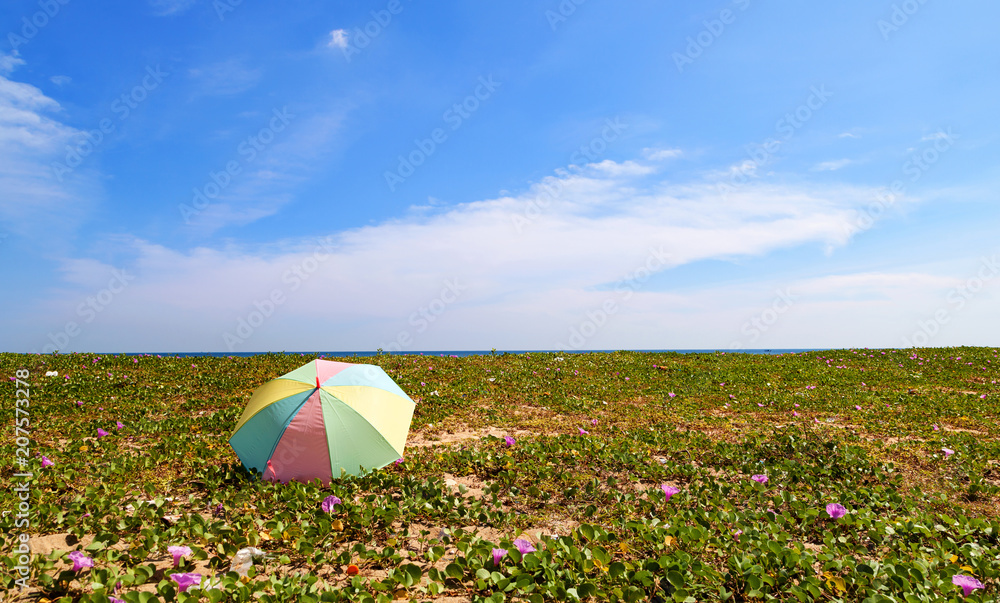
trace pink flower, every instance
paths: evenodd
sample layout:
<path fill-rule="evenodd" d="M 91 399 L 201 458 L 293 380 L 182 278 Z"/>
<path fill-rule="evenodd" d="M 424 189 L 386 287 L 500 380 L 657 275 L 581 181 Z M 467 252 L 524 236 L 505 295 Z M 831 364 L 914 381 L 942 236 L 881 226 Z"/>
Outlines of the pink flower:
<path fill-rule="evenodd" d="M 938 425 L 937 424 L 933 424 L 932 426 L 934 431 L 938 431 L 939 429 Z"/>
<path fill-rule="evenodd" d="M 589 432 L 583 429 L 578 427 L 579 433 L 581 435 L 588 435 L 589 433 Z"/>
<path fill-rule="evenodd" d="M 513 543 L 514 545 L 522 555 L 526 554 L 530 552 L 535 552 L 537 549 L 533 546 L 531 542 L 524 539 L 516 539 Z"/>
<path fill-rule="evenodd" d="M 54 465 L 54 462 L 49 459 L 45 456 L 44 455 L 40 458 L 42 458 L 42 468 Z"/>
<path fill-rule="evenodd" d="M 404 463 L 404 457 L 402 457 L 393 462 L 397 465 L 400 465 Z"/>
<path fill-rule="evenodd" d="M 738 529 L 733 531 L 733 536 L 735 540 L 739 541 L 740 537 L 741 536 L 743 532 L 741 529 Z"/>
<path fill-rule="evenodd" d="M 77 406 L 82 407 L 83 405 L 83 401 L 77 400 L 76 403 Z"/>
<path fill-rule="evenodd" d="M 180 592 L 186 592 L 189 588 L 198 584 L 201 582 L 201 575 L 197 573 L 175 573 L 170 576 L 171 579 L 175 581 Z"/>
<path fill-rule="evenodd" d="M 591 423 L 593 426 L 597 426 L 598 424 L 598 420 L 596 419 L 592 419 Z"/>
<path fill-rule="evenodd" d="M 327 513 L 332 513 L 335 509 L 336 505 L 343 504 L 340 498 L 334 495 L 330 495 L 324 499 L 321 505 L 322 510 Z"/>
<path fill-rule="evenodd" d="M 673 392 L 668 392 L 668 396 L 671 398 L 673 398 L 677 395 Z"/>
<path fill-rule="evenodd" d="M 982 589 L 984 586 L 979 580 L 974 577 L 956 574 L 952 579 L 953 584 L 962 588 L 964 596 L 968 596 L 976 589 Z"/>
<path fill-rule="evenodd" d="M 834 519 L 838 519 L 842 517 L 846 514 L 846 508 L 842 505 L 838 503 L 831 503 L 826 506 L 826 511 L 830 517 Z"/>
<path fill-rule="evenodd" d="M 505 549 L 499 548 L 493 548 L 492 551 L 493 562 L 495 566 L 499 566 L 501 559 L 509 552 Z"/>
<path fill-rule="evenodd" d="M 859 411 L 863 408 L 859 405 L 855 405 L 856 410 L 860 410 Z"/>
<path fill-rule="evenodd" d="M 68 554 L 68 558 L 73 562 L 73 571 L 77 572 L 85 568 L 90 568 L 94 567 L 93 560 L 81 551 L 73 551 Z"/>
<path fill-rule="evenodd" d="M 757 482 L 762 484 L 766 484 L 769 481 L 767 476 L 762 474 L 752 475 L 751 479 Z"/>
<path fill-rule="evenodd" d="M 945 459 L 948 459 L 953 453 L 954 455 L 954 450 L 945 447 L 941 449 L 945 454 Z"/>
<path fill-rule="evenodd" d="M 98 428 L 97 433 L 98 433 L 98 437 L 104 437 L 109 435 L 109 433 L 101 428 Z"/>
<path fill-rule="evenodd" d="M 506 435 L 504 438 L 505 446 L 508 447 L 513 447 L 516 442 L 516 441 L 512 436 Z"/>
<path fill-rule="evenodd" d="M 178 567 L 182 558 L 187 555 L 191 555 L 192 551 L 188 546 L 169 546 L 167 550 L 173 557 L 173 567 Z"/>
<path fill-rule="evenodd" d="M 116 428 L 119 430 L 123 428 L 124 428 L 125 425 L 119 421 L 116 421 Z"/>
<path fill-rule="evenodd" d="M 795 416 L 799 416 L 799 413 L 795 412 L 797 411 L 792 411 L 792 415 Z"/>
<path fill-rule="evenodd" d="M 662 484 L 661 487 L 665 495 L 665 500 L 669 501 L 673 495 L 677 494 L 680 490 L 667 484 Z"/>

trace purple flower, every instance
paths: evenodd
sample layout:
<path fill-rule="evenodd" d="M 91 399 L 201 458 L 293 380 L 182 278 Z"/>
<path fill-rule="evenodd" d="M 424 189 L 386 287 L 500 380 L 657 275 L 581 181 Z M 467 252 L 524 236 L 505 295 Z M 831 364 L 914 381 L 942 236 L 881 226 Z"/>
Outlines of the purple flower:
<path fill-rule="evenodd" d="M 113 596 L 109 598 L 110 602 L 113 603 L 126 603 L 124 600 Z"/>
<path fill-rule="evenodd" d="M 680 490 L 667 484 L 662 484 L 660 488 L 664 491 L 666 501 L 669 501 L 673 495 L 677 494 Z"/>
<path fill-rule="evenodd" d="M 671 398 L 673 398 L 677 395 L 673 392 L 668 392 L 668 396 Z"/>
<path fill-rule="evenodd" d="M 334 511 L 336 506 L 342 503 L 341 499 L 338 496 L 330 495 L 324 499 L 321 505 L 322 510 L 327 513 L 330 513 Z"/>
<path fill-rule="evenodd" d="M 587 435 L 590 433 L 582 428 L 578 427 L 579 433 L 581 435 Z"/>
<path fill-rule="evenodd" d="M 78 407 L 82 407 L 83 405 L 83 401 L 77 399 L 76 404 Z"/>
<path fill-rule="evenodd" d="M 98 433 L 98 437 L 104 437 L 109 435 L 109 433 L 101 428 L 98 428 L 97 433 Z"/>
<path fill-rule="evenodd" d="M 505 549 L 499 548 L 493 548 L 492 551 L 493 562 L 495 566 L 499 566 L 501 559 L 509 552 Z"/>
<path fill-rule="evenodd" d="M 847 510 L 844 506 L 838 503 L 831 503 L 826 506 L 826 511 L 830 517 L 834 519 L 838 519 L 842 517 L 846 514 Z"/>
<path fill-rule="evenodd" d="M 973 590 L 983 588 L 984 586 L 979 580 L 973 577 L 964 575 L 960 575 L 956 574 L 952 579 L 953 584 L 962 588 L 964 596 L 969 596 Z"/>
<path fill-rule="evenodd" d="M 54 462 L 49 459 L 45 456 L 44 455 L 40 458 L 42 458 L 42 465 L 43 469 L 45 467 L 54 465 Z"/>
<path fill-rule="evenodd" d="M 173 567 L 178 567 L 182 558 L 183 557 L 192 553 L 192 551 L 189 547 L 185 546 L 169 546 L 167 550 L 173 557 Z"/>
<path fill-rule="evenodd" d="M 404 463 L 404 458 L 402 457 L 393 462 L 397 465 L 400 465 Z"/>
<path fill-rule="evenodd" d="M 123 428 L 124 428 L 125 425 L 119 421 L 116 421 L 116 428 L 119 430 Z"/>
<path fill-rule="evenodd" d="M 516 548 L 522 555 L 526 554 L 530 552 L 535 552 L 536 548 L 532 544 L 531 542 L 524 539 L 516 539 L 513 543 Z"/>
<path fill-rule="evenodd" d="M 945 459 L 948 459 L 955 451 L 951 449 L 944 447 L 946 448 L 942 448 L 942 450 L 945 454 Z"/>
<path fill-rule="evenodd" d="M 81 551 L 73 551 L 68 554 L 68 558 L 73 562 L 73 571 L 77 572 L 85 568 L 92 568 L 94 565 L 93 560 Z"/>
<path fill-rule="evenodd" d="M 739 541 L 741 536 L 743 532 L 741 529 L 738 529 L 733 531 L 733 536 L 735 540 Z"/>
<path fill-rule="evenodd" d="M 516 442 L 515 438 L 511 437 L 513 436 L 506 435 L 504 438 L 505 446 L 508 447 L 513 447 Z"/>
<path fill-rule="evenodd" d="M 171 579 L 175 581 L 180 592 L 186 592 L 189 588 L 198 584 L 201 582 L 201 575 L 197 573 L 175 573 L 170 576 Z"/>
<path fill-rule="evenodd" d="M 224 514 L 224 506 L 220 501 L 213 511 L 213 515 L 216 516 L 223 516 Z"/>
<path fill-rule="evenodd" d="M 757 482 L 762 484 L 766 484 L 768 481 L 768 477 L 765 475 L 759 474 L 751 476 L 751 479 Z"/>
<path fill-rule="evenodd" d="M 593 426 L 599 425 L 598 424 L 598 420 L 593 418 L 591 422 Z"/>

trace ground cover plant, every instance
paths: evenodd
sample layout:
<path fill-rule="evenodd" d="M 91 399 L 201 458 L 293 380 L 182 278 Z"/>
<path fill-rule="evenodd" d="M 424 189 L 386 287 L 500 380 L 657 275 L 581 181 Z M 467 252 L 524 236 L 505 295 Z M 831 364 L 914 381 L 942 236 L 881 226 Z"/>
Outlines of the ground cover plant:
<path fill-rule="evenodd" d="M 93 601 L 388 601 L 708 601 L 993 601 L 1000 589 L 1000 455 L 998 351 L 988 348 L 845 350 L 778 355 L 645 353 L 498 354 L 464 357 L 393 355 L 338 360 L 379 364 L 417 403 L 404 461 L 333 485 L 264 483 L 243 469 L 226 442 L 254 388 L 316 357 L 272 354 L 243 358 L 72 354 L 34 355 L 0 354 L 3 486 L 0 496 L 0 579 L 6 600 Z M 20 534 L 31 540 L 30 589 L 18 591 Z M 27 527 L 17 523 L 24 471 L 32 473 Z M 250 570 L 228 572 L 238 551 L 255 548 Z M 30 438 L 30 456 L 25 467 L 15 466 L 19 437 Z M 14 427 L 26 415 L 28 436 Z M 19 414 L 16 399 L 30 399 Z"/>

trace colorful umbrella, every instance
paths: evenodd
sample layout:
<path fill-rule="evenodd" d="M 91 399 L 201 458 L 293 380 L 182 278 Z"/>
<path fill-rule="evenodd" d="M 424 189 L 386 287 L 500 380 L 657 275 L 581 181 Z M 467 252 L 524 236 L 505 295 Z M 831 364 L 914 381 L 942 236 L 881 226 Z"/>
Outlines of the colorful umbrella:
<path fill-rule="evenodd" d="M 326 485 L 334 478 L 382 467 L 402 457 L 415 404 L 381 368 L 373 365 L 314 360 L 261 386 L 256 390 L 243 413 L 229 442 L 247 470 L 264 473 L 264 479 L 283 482 L 294 480 L 305 482 L 318 478 Z"/>

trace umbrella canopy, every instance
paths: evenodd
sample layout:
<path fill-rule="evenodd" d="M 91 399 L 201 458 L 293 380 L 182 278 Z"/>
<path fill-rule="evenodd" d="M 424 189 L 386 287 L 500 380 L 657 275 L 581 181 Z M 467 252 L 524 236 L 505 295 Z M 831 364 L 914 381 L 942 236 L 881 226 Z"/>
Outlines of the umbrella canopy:
<path fill-rule="evenodd" d="M 373 365 L 314 360 L 261 386 L 256 390 L 243 413 L 229 442 L 247 470 L 264 473 L 264 479 L 285 482 L 293 480 L 306 482 L 318 478 L 326 484 L 334 478 L 382 467 L 402 457 L 415 404 L 381 368 Z"/>

